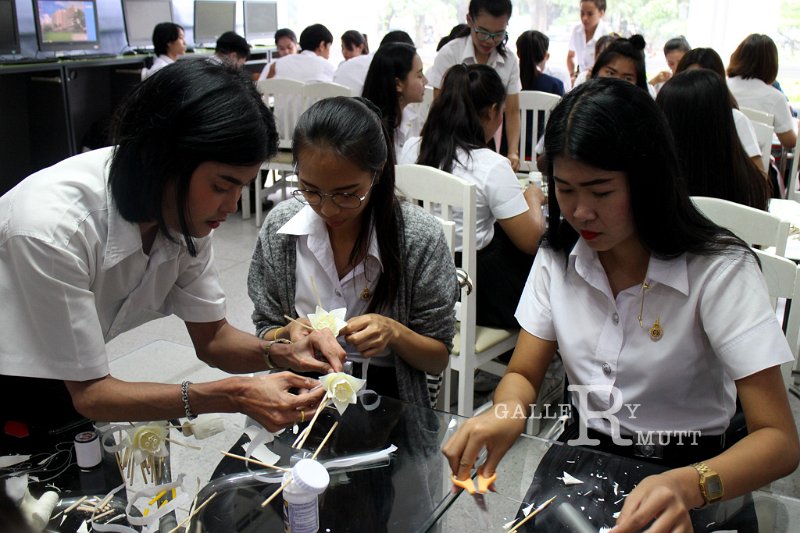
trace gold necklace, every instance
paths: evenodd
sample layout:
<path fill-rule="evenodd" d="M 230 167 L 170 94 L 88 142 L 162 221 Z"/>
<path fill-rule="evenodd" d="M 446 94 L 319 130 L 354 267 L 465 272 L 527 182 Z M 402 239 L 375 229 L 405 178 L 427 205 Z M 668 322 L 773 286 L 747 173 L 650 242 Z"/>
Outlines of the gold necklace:
<path fill-rule="evenodd" d="M 365 286 L 360 294 L 360 298 L 365 301 L 369 301 L 372 295 L 369 287 L 370 281 L 368 274 L 368 260 L 369 256 L 366 256 L 364 260 L 364 268 Z"/>
<path fill-rule="evenodd" d="M 663 336 L 663 329 L 660 323 L 660 316 L 658 316 L 652 326 L 648 330 L 650 338 L 654 341 L 660 340 Z M 643 323 L 643 313 L 645 293 L 650 288 L 650 284 L 645 280 L 642 284 L 641 291 L 640 310 L 637 318 L 640 328 L 644 329 L 645 327 Z"/>

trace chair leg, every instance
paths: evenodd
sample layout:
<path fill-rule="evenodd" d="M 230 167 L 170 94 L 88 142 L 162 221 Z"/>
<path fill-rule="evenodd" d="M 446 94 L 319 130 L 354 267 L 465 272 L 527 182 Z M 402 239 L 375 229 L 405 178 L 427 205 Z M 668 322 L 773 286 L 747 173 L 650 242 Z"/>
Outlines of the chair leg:
<path fill-rule="evenodd" d="M 262 178 L 260 174 L 255 178 L 255 224 L 257 227 L 261 227 L 262 215 L 263 215 L 262 210 L 263 210 L 262 203 Z"/>
<path fill-rule="evenodd" d="M 472 417 L 474 409 L 474 376 L 475 368 L 467 364 L 465 369 L 459 373 L 458 396 L 458 406 L 457 411 L 460 416 Z"/>

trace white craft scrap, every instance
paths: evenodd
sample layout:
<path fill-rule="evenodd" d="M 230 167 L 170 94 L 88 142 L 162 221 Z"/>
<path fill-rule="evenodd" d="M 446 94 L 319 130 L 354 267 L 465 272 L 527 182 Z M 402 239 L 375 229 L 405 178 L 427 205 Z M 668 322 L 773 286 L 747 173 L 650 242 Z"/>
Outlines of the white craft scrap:
<path fill-rule="evenodd" d="M 327 396 L 331 399 L 339 413 L 343 414 L 348 405 L 357 403 L 357 393 L 365 385 L 366 381 L 341 372 L 324 375 L 320 377 L 323 387 L 327 392 Z"/>
<path fill-rule="evenodd" d="M 574 477 L 566 472 L 563 472 L 563 477 L 561 478 L 556 478 L 558 479 L 562 479 L 563 483 L 568 486 L 570 485 L 574 485 L 581 484 L 584 482 Z"/>

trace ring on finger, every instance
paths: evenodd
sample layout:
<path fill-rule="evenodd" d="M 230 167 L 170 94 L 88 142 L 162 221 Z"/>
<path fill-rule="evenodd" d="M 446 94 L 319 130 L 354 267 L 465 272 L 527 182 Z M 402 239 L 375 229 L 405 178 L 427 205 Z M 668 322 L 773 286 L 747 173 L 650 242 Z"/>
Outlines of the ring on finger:
<path fill-rule="evenodd" d="M 304 410 L 300 410 L 300 421 L 302 424 L 305 420 L 305 417 Z"/>
<path fill-rule="evenodd" d="M 459 466 L 463 467 L 467 467 L 471 466 L 471 464 L 467 462 L 461 462 L 460 461 Z"/>

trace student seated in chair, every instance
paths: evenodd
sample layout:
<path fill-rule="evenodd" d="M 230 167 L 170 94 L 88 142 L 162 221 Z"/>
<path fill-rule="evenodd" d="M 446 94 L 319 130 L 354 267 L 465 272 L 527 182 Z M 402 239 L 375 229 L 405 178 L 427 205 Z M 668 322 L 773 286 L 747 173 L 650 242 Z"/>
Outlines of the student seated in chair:
<path fill-rule="evenodd" d="M 523 190 L 507 158 L 486 147 L 487 143 L 499 126 L 505 108 L 506 92 L 497 71 L 485 65 L 460 65 L 451 68 L 445 76 L 439 97 L 433 102 L 420 138 L 410 138 L 399 158 L 398 163 L 416 163 L 442 169 L 477 185 L 476 209 L 477 289 L 477 324 L 503 328 L 518 328 L 514 313 L 545 226 L 541 208 L 544 197 L 539 187 L 531 186 Z M 457 242 L 457 261 L 460 265 L 461 239 L 464 230 L 458 213 L 456 226 Z"/>

